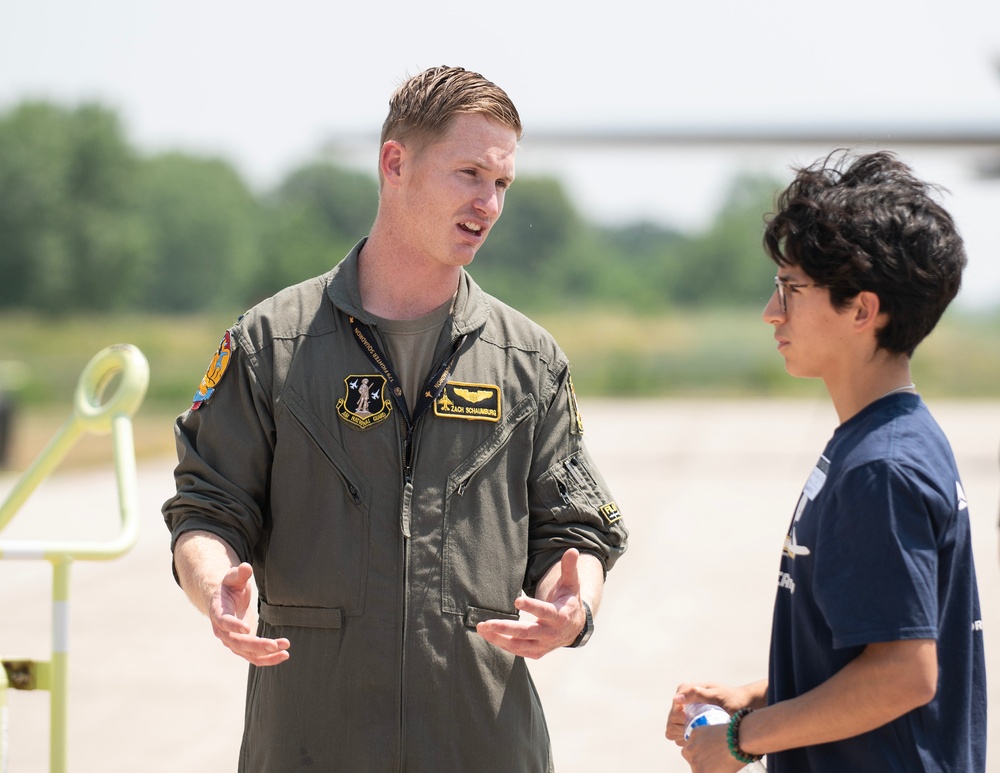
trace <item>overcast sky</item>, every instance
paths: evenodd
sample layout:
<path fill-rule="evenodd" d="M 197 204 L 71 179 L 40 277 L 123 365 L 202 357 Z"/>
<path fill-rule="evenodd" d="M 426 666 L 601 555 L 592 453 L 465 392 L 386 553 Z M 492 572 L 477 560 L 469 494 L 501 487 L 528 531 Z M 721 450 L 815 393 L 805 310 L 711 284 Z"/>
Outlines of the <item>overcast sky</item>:
<path fill-rule="evenodd" d="M 811 161 L 826 148 L 664 152 L 651 150 L 554 152 L 531 146 L 531 130 L 654 128 L 678 123 L 731 125 L 752 122 L 901 122 L 917 125 L 943 120 L 1000 127 L 1000 3 L 995 0 L 871 0 L 666 3 L 632 0 L 559 2 L 555 0 L 482 4 L 390 0 L 368 3 L 232 0 L 0 0 L 0 110 L 32 97 L 72 104 L 95 99 L 120 113 L 130 140 L 146 153 L 175 148 L 228 158 L 258 190 L 270 185 L 338 134 L 378 131 L 390 92 L 408 75 L 435 64 L 453 64 L 476 70 L 503 86 L 517 104 L 526 128 L 517 172 L 560 171 L 571 195 L 589 216 L 610 222 L 650 217 L 684 227 L 701 224 L 711 214 L 731 174 L 739 167 L 786 169 L 790 163 Z M 952 190 L 947 200 L 969 244 L 970 266 L 962 301 L 969 305 L 1000 303 L 1000 240 L 995 223 L 1000 209 L 1000 180 L 984 181 L 974 175 L 976 157 L 915 153 L 907 158 L 920 172 Z"/>

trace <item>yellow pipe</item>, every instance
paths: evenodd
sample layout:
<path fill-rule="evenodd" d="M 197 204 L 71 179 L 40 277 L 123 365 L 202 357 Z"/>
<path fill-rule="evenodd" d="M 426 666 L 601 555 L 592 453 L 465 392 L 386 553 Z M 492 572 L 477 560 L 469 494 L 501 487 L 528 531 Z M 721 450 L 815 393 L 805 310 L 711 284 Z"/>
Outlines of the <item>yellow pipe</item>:
<path fill-rule="evenodd" d="M 5 667 L 0 662 L 0 773 L 8 773 L 8 733 L 9 729 L 8 718 L 8 681 Z"/>
<path fill-rule="evenodd" d="M 121 344 L 102 350 L 87 364 L 78 381 L 71 416 L 19 480 L 0 506 L 0 531 L 6 526 L 37 486 L 53 471 L 84 432 L 112 433 L 121 525 L 118 535 L 112 540 L 104 542 L 34 540 L 0 543 L 0 559 L 48 559 L 53 567 L 52 618 L 52 655 L 50 663 L 37 663 L 39 679 L 34 688 L 50 691 L 50 773 L 65 773 L 67 762 L 69 611 L 69 570 L 73 559 L 98 560 L 119 557 L 134 545 L 138 535 L 138 505 L 135 455 L 131 419 L 144 399 L 149 379 L 148 363 L 140 351 L 131 345 Z M 7 773 L 7 673 L 0 668 L 0 755 L 0 773 Z"/>
<path fill-rule="evenodd" d="M 58 465 L 84 432 L 103 434 L 111 432 L 117 418 L 131 419 L 144 399 L 149 379 L 148 364 L 143 354 L 135 347 L 125 343 L 106 348 L 93 357 L 79 377 L 74 396 L 73 410 L 69 418 L 14 486 L 0 507 L 0 532 L 6 526 L 33 491 Z M 105 395 L 104 390 L 117 375 L 121 378 L 113 394 Z M 131 433 L 127 443 L 131 449 Z"/>
<path fill-rule="evenodd" d="M 68 759 L 67 739 L 68 699 L 69 600 L 69 572 L 72 560 L 69 556 L 52 559 L 53 570 L 52 609 L 52 647 L 50 671 L 50 773 L 65 773 Z"/>

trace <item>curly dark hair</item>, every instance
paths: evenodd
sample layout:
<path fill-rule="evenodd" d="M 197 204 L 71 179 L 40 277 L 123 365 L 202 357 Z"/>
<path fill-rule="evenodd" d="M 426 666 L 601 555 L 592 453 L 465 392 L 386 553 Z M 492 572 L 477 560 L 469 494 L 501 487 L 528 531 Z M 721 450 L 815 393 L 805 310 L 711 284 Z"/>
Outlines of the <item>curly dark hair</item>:
<path fill-rule="evenodd" d="M 929 334 L 960 289 L 962 272 L 967 262 L 963 241 L 950 214 L 931 196 L 940 189 L 915 177 L 912 169 L 887 150 L 858 156 L 841 149 L 808 167 L 796 169 L 796 177 L 777 199 L 776 212 L 767 217 L 763 242 L 766 252 L 778 266 L 799 266 L 815 283 L 828 288 L 834 308 L 843 308 L 862 290 L 877 294 L 881 309 L 888 314 L 888 323 L 876 333 L 879 348 L 911 356 L 919 343 Z"/>

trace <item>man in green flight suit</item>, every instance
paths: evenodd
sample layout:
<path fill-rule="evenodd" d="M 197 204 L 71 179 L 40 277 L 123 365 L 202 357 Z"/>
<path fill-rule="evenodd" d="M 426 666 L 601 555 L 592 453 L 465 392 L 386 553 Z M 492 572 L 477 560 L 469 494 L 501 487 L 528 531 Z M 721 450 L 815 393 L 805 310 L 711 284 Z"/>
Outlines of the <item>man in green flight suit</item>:
<path fill-rule="evenodd" d="M 544 772 L 554 770 L 543 712 L 524 661 L 589 639 L 607 572 L 627 547 L 622 516 L 586 448 L 566 357 L 547 331 L 481 290 L 465 270 L 495 224 L 512 181 L 521 121 L 507 93 L 480 75 L 460 68 L 436 66 L 407 80 L 393 95 L 381 137 L 379 210 L 370 234 L 332 271 L 280 292 L 252 309 L 227 331 L 193 407 L 177 420 L 177 494 L 164 504 L 178 581 L 227 647 L 251 663 L 240 771 L 408 771 Z M 252 630 L 251 578 L 259 594 L 257 628 Z"/>

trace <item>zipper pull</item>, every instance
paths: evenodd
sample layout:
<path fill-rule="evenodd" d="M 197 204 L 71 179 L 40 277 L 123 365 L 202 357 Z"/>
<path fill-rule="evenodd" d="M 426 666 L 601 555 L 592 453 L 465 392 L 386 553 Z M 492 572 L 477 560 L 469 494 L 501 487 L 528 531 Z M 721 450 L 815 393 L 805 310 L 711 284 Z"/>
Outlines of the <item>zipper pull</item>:
<path fill-rule="evenodd" d="M 400 521 L 401 531 L 405 539 L 411 538 L 411 519 L 412 499 L 413 489 L 412 485 L 408 483 L 404 488 L 402 507 L 400 515 Z"/>

